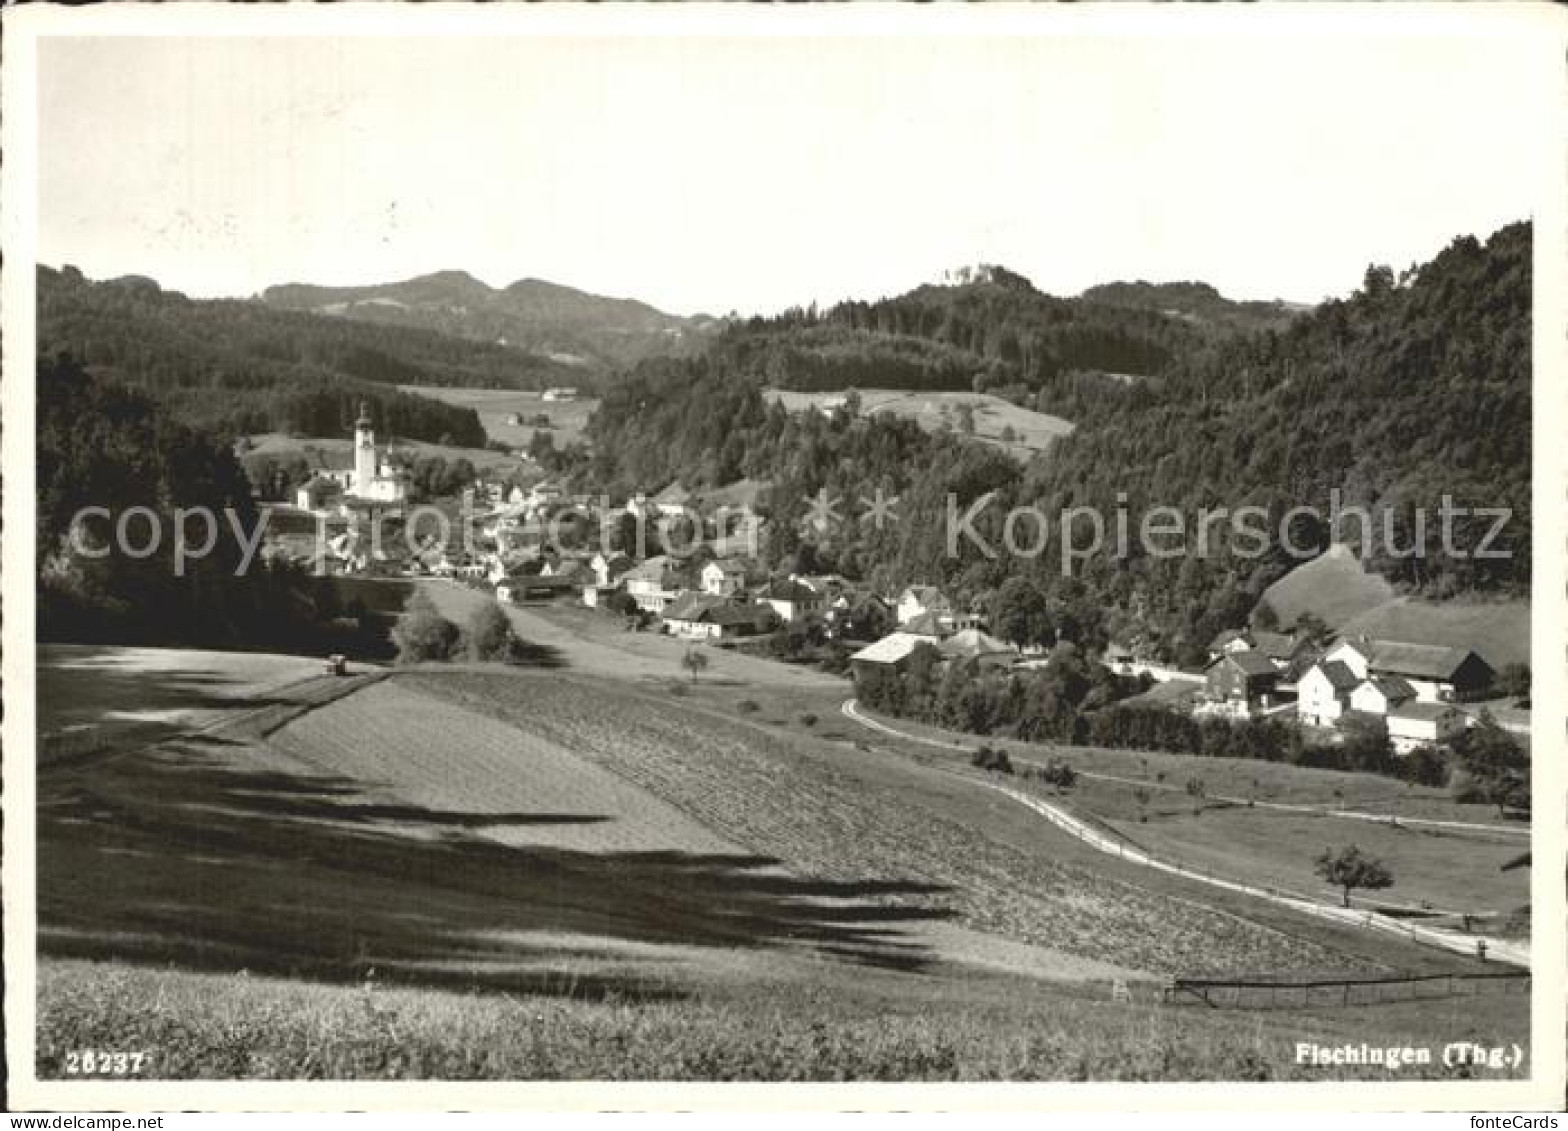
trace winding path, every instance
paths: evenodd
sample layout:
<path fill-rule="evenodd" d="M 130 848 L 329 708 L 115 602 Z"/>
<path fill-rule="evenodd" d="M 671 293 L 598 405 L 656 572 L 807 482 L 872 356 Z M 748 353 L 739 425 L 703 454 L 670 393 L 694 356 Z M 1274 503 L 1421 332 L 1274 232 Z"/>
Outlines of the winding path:
<path fill-rule="evenodd" d="M 1529 945 L 1485 936 L 1459 934 L 1409 924 L 1378 913 L 1334 906 L 1299 894 L 1232 881 L 1172 864 L 1101 830 L 1037 796 L 997 782 L 971 779 L 978 785 L 1000 792 L 1096 850 L 1140 865 L 1215 887 L 1265 900 L 1308 915 L 1349 926 L 1376 931 L 1466 955 L 1476 955 L 1478 943 L 1484 943 L 1487 958 L 1514 966 L 1529 968 Z M 841 714 L 862 726 L 893 738 L 968 754 L 968 746 L 906 733 L 861 713 L 855 698 L 841 703 Z M 1466 826 L 1457 822 L 1418 822 L 1429 824 Z M 1275 806 L 1313 812 L 1309 807 Z M 1083 777 L 1105 777 L 1084 773 Z"/>

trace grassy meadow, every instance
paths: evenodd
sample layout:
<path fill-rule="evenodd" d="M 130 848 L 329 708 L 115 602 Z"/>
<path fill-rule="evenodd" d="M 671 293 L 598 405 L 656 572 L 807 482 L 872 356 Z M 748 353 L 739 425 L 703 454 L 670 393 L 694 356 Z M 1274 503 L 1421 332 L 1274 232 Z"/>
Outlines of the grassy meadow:
<path fill-rule="evenodd" d="M 739 991 L 656 1001 L 587 998 L 581 995 L 504 995 L 384 985 L 373 979 L 351 986 L 63 960 L 42 966 L 36 1070 L 42 1078 L 61 1076 L 66 1051 L 114 1040 L 117 1047 L 148 1050 L 147 1077 L 182 1079 L 699 1080 L 1324 1080 L 1325 1070 L 1294 1064 L 1294 1045 L 1301 1040 L 1438 1047 L 1445 1041 L 1471 1039 L 1491 1045 L 1525 1039 L 1517 997 L 1497 995 L 1311 1013 L 1238 1012 L 1119 1003 L 1029 989 L 1000 980 L 992 985 L 908 985 L 872 971 L 796 984 L 758 983 Z M 1425 1069 L 1341 1068 L 1333 1077 L 1376 1080 L 1452 1077 L 1439 1065 Z M 1498 1079 L 1523 1077 L 1528 1070 L 1473 1070 L 1475 1075 Z"/>
<path fill-rule="evenodd" d="M 868 389 L 858 391 L 864 413 L 889 413 L 915 420 L 926 431 L 959 430 L 958 405 L 970 405 L 974 410 L 975 438 L 1022 456 L 1046 450 L 1053 440 L 1072 431 L 1074 424 L 1059 417 L 1026 409 L 991 394 Z M 801 411 L 840 396 L 844 393 L 808 393 L 769 389 L 766 394 L 792 411 Z M 1011 439 L 1004 438 L 1004 430 L 1011 428 Z"/>

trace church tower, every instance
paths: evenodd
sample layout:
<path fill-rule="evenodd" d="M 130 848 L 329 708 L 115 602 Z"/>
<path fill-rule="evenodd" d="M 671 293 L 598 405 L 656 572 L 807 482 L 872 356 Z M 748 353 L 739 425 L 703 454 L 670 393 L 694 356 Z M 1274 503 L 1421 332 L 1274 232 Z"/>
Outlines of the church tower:
<path fill-rule="evenodd" d="M 377 471 L 377 466 L 374 436 L 367 403 L 362 401 L 355 429 L 354 454 L 354 484 L 352 493 L 361 497 L 372 497 Z"/>

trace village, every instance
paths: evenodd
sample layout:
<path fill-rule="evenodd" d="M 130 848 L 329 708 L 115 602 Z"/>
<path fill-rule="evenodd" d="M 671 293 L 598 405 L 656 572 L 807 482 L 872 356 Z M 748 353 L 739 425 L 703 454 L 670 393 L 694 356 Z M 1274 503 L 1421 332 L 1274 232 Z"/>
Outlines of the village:
<path fill-rule="evenodd" d="M 483 590 L 503 605 L 577 605 L 620 618 L 628 630 L 658 632 L 685 642 L 748 650 L 778 635 L 773 657 L 815 661 L 839 674 L 903 673 L 918 650 L 930 648 L 938 664 L 972 663 L 977 674 L 1039 670 L 1051 663 L 1049 641 L 1011 642 L 993 635 L 985 601 L 960 601 L 933 585 L 914 584 L 890 593 L 838 574 L 766 571 L 755 553 L 766 522 L 752 507 L 757 490 L 692 493 L 677 482 L 614 506 L 574 497 L 548 476 L 524 486 L 493 473 L 465 486 L 458 504 L 466 524 L 445 535 L 403 530 L 410 498 L 407 476 L 378 444 L 367 410 L 356 421 L 352 466 L 320 469 L 297 493 L 294 507 L 317 520 L 316 538 L 277 538 L 270 549 L 334 575 L 435 579 Z M 1176 668 L 1112 641 L 1093 659 L 1110 672 L 1154 693 L 1132 696 L 1201 718 L 1295 722 L 1309 741 L 1333 744 L 1366 727 L 1383 733 L 1396 756 L 1447 745 L 1484 718 L 1528 738 L 1528 702 L 1499 688 L 1499 672 L 1472 648 L 1357 635 L 1340 640 L 1299 626 L 1285 632 L 1238 626 L 1212 639 L 1202 668 Z M 552 398 L 575 396 L 575 390 L 551 390 Z"/>

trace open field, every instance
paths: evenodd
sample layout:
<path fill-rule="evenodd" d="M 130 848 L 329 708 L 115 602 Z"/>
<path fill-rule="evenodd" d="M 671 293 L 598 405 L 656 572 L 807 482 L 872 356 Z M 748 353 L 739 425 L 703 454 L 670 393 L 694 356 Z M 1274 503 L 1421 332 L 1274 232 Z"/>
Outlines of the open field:
<path fill-rule="evenodd" d="M 263 433 L 249 437 L 251 448 L 244 454 L 270 456 L 283 462 L 299 456 L 316 465 L 327 459 L 333 467 L 352 467 L 352 439 L 337 437 L 304 437 L 273 433 Z M 461 458 L 466 459 L 481 471 L 503 473 L 519 467 L 519 459 L 507 453 L 484 448 L 466 448 L 387 436 L 377 435 L 379 445 L 395 442 L 397 448 L 418 458 L 440 457 L 450 462 Z"/>
<path fill-rule="evenodd" d="M 584 397 L 568 401 L 544 401 L 538 392 L 500 389 L 420 386 L 400 386 L 401 390 L 456 406 L 476 409 L 487 436 L 515 447 L 525 447 L 537 431 L 546 431 L 553 435 L 557 447 L 581 439 L 589 416 L 597 406 L 598 398 Z M 537 430 L 532 424 L 514 425 L 509 423 L 509 416 L 520 413 L 525 421 L 542 414 L 550 417 L 553 428 Z"/>
<path fill-rule="evenodd" d="M 1054 439 L 1072 432 L 1074 424 L 1061 418 L 1029 410 L 990 394 L 867 389 L 858 391 L 864 413 L 886 412 L 916 420 L 926 431 L 937 431 L 946 426 L 958 429 L 957 406 L 965 403 L 974 407 L 975 437 L 1017 454 L 1025 455 L 1046 450 Z M 808 393 L 771 389 L 765 394 L 791 411 L 800 411 L 844 394 L 840 393 Z M 1015 437 L 1010 440 L 1003 439 L 1002 432 L 1010 426 Z"/>
<path fill-rule="evenodd" d="M 691 645 L 658 632 L 631 632 L 624 628 L 620 617 L 567 601 L 529 606 L 502 605 L 519 636 L 528 642 L 551 651 L 562 665 L 576 671 L 618 679 L 661 683 L 687 681 L 690 675 L 681 668 L 681 658 Z M 719 648 L 699 645 L 710 662 L 701 682 L 718 686 L 788 686 L 846 692 L 848 680 L 798 666 L 787 665 Z M 444 616 L 461 624 L 489 595 L 449 581 L 423 581 L 418 582 Z M 835 703 L 844 696 L 824 695 L 824 702 Z"/>
<path fill-rule="evenodd" d="M 265 703 L 277 690 L 323 675 L 320 659 L 286 655 L 95 645 L 40 645 L 37 650 L 37 720 L 41 759 L 56 753 L 76 755 L 111 744 L 152 740 L 185 729 L 204 726 Z"/>
<path fill-rule="evenodd" d="M 1312 924 L 1257 920 L 1245 900 L 1217 911 L 1192 900 L 1191 885 L 1177 884 L 1167 895 L 1149 891 L 1133 866 L 1118 870 L 1066 836 L 1057 836 L 1028 812 L 944 770 L 866 746 L 730 719 L 651 691 L 608 694 L 602 685 L 561 676 L 520 678 L 427 669 L 412 677 L 420 691 L 454 696 L 477 712 L 494 713 L 547 737 L 681 807 L 729 839 L 812 874 L 847 882 L 910 883 L 942 890 L 962 926 L 1149 973 L 1280 970 L 1344 971 L 1427 961 L 1424 953 L 1378 951 L 1336 929 L 1320 936 Z"/>
<path fill-rule="evenodd" d="M 1350 547 L 1336 544 L 1317 558 L 1298 566 L 1266 589 L 1262 597 L 1277 613 L 1280 624 L 1288 627 L 1303 612 L 1313 612 L 1335 630 L 1353 618 L 1393 599 L 1397 595 L 1391 584 L 1378 574 L 1366 572 Z"/>
<path fill-rule="evenodd" d="M 1229 1016 L 1149 1002 L 1164 975 L 1294 977 L 1463 971 L 1474 964 L 1107 859 L 979 784 L 980 774 L 946 759 L 853 735 L 848 721 L 810 708 L 843 697 L 843 681 L 710 649 L 733 669 L 673 695 L 665 640 L 648 637 L 606 669 L 618 635 L 575 641 L 566 627 L 578 612 L 517 609 L 523 625 L 561 645 L 556 668 L 432 665 L 403 671 L 329 703 L 285 710 L 302 692 L 278 691 L 279 712 L 243 713 L 210 730 L 86 764 L 53 766 L 39 776 L 40 1071 L 58 1074 L 62 1050 L 134 1036 L 158 1057 L 149 1075 L 753 1078 L 1170 1078 L 1299 1076 L 1288 1051 L 1304 1032 L 1393 1041 L 1397 1034 L 1525 1040 L 1523 999 L 1465 999 L 1358 1008 L 1353 1023 L 1336 1013 Z M 1112 979 L 1135 987 L 1134 1005 L 1109 1001 Z"/>
<path fill-rule="evenodd" d="M 973 748 L 983 742 L 1009 752 L 1015 761 L 1043 762 L 1052 755 L 1064 758 L 1078 771 L 1144 782 L 1156 793 L 1170 789 L 1185 798 L 1185 784 L 1189 778 L 1202 778 L 1209 799 L 1224 797 L 1358 811 L 1398 817 L 1504 825 L 1522 834 L 1524 826 L 1498 821 L 1495 808 L 1484 804 L 1462 804 L 1453 800 L 1444 789 L 1422 786 L 1379 775 L 1315 768 L 1254 759 L 1209 757 L 1158 752 L 1026 742 L 950 732 L 905 719 L 894 719 L 897 729 L 912 735 L 927 736 Z M 961 761 L 963 756 L 949 752 L 947 759 Z"/>
<path fill-rule="evenodd" d="M 1286 1015 L 1153 1007 L 1026 992 L 1015 982 L 948 984 L 862 969 L 845 978 L 825 969 L 815 985 L 784 984 L 764 978 L 742 991 L 660 1001 L 593 1000 L 583 996 L 508 996 L 374 985 L 370 988 L 69 961 L 42 964 L 37 1069 L 41 1077 L 61 1076 L 65 1051 L 91 1046 L 109 1032 L 126 1046 L 150 1050 L 149 1076 L 167 1078 L 734 1080 L 1228 1080 L 1419 1079 L 1447 1076 L 1440 1064 L 1432 1068 L 1323 1070 L 1294 1063 L 1296 1041 L 1405 1045 L 1437 1051 L 1448 1041 L 1470 1040 L 1490 1046 L 1525 1039 L 1517 997 L 1489 996 Z M 1505 1079 L 1529 1074 L 1522 1068 L 1475 1071 L 1478 1078 Z"/>
<path fill-rule="evenodd" d="M 1394 889 L 1357 895 L 1357 906 L 1419 912 L 1435 925 L 1448 927 L 1465 915 L 1495 918 L 1528 906 L 1530 896 L 1527 870 L 1501 871 L 1525 847 L 1517 826 L 1504 826 L 1507 835 L 1475 829 L 1354 821 L 1328 815 L 1247 806 L 1246 799 L 1381 812 L 1487 825 L 1485 807 L 1456 805 L 1439 791 L 1375 777 L 1260 762 L 992 742 L 1008 751 L 1018 767 L 1042 763 L 1048 754 L 1065 758 L 1080 774 L 1078 786 L 1055 802 L 1100 820 L 1154 857 L 1228 879 L 1283 888 L 1325 901 L 1336 901 L 1340 894 L 1315 876 L 1311 862 L 1322 849 L 1353 843 L 1388 863 L 1397 881 Z M 972 747 L 980 740 L 893 720 L 898 731 L 941 738 Z M 1188 796 L 1186 782 L 1202 780 L 1206 797 Z M 944 756 L 962 765 L 963 755 L 953 750 Z M 1146 805 L 1136 798 L 1140 788 L 1149 793 Z"/>

